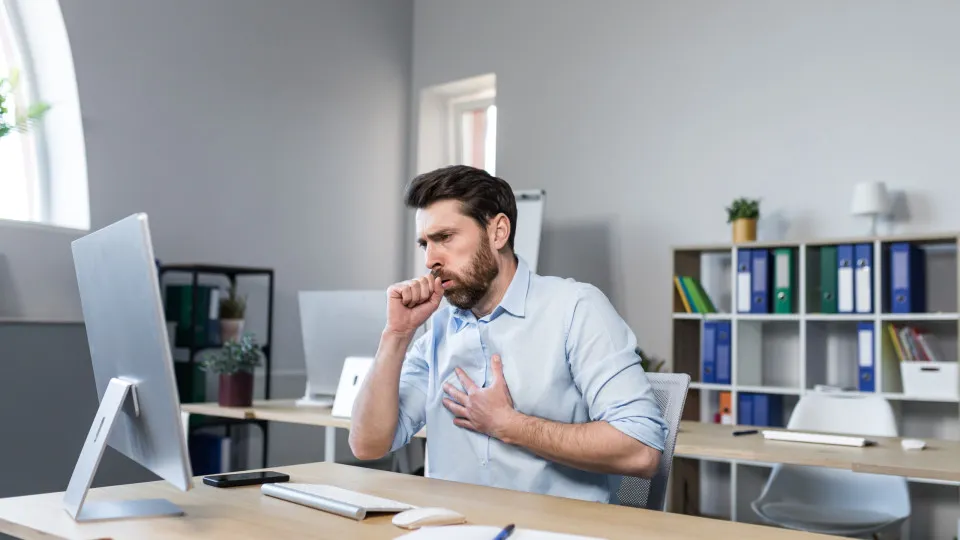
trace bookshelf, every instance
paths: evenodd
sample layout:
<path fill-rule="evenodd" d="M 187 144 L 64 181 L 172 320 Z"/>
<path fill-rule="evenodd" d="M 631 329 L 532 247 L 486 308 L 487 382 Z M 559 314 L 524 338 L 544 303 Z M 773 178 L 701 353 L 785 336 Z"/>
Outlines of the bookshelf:
<path fill-rule="evenodd" d="M 960 440 L 960 381 L 957 377 L 960 312 L 958 257 L 960 232 L 928 235 L 820 239 L 804 242 L 769 242 L 681 246 L 672 249 L 672 275 L 692 278 L 714 306 L 716 312 L 690 313 L 687 306 L 693 304 L 689 290 L 672 280 L 671 347 L 673 371 L 690 374 L 692 380 L 682 419 L 691 421 L 716 422 L 718 413 L 728 413 L 729 423 L 757 425 L 740 417 L 739 399 L 755 394 L 770 396 L 781 406 L 769 408 L 771 425 L 785 426 L 799 398 L 823 385 L 857 393 L 866 391 L 884 396 L 896 410 L 900 436 Z M 673 511 L 752 523 L 762 523 L 749 506 L 760 494 L 773 465 L 741 461 L 677 458 L 672 493 Z M 768 295 L 774 297 L 773 273 L 786 274 L 784 264 L 778 267 L 773 254 L 787 252 L 791 278 L 792 305 L 777 310 L 773 297 L 766 313 L 739 312 L 738 299 L 746 283 L 738 274 L 739 257 L 764 249 L 770 254 Z M 915 518 L 910 530 L 918 537 L 953 537 L 957 529 L 958 487 L 956 483 L 909 478 Z M 830 250 L 844 245 L 869 245 L 872 262 L 870 274 L 854 269 L 853 283 L 870 293 L 870 306 L 867 312 L 837 313 L 821 297 L 839 286 L 829 283 Z M 915 247 L 925 285 L 922 312 L 893 313 L 891 250 L 904 243 Z M 721 371 L 718 363 L 712 377 L 702 372 L 702 344 L 715 338 L 704 329 L 719 322 L 729 326 L 729 379 L 715 380 Z M 938 362 L 902 362 L 888 326 L 916 329 L 905 337 L 915 344 L 924 335 Z M 873 388 L 861 387 L 857 351 L 868 343 L 874 350 Z M 932 366 L 941 369 L 919 386 L 906 370 Z M 858 339 L 865 328 L 871 329 L 868 342 Z M 720 401 L 731 406 L 729 411 L 720 411 Z"/>
<path fill-rule="evenodd" d="M 206 375 L 199 370 L 198 355 L 204 350 L 223 346 L 218 332 L 198 329 L 218 321 L 206 318 L 210 305 L 201 305 L 199 290 L 201 286 L 218 289 L 225 283 L 227 287 L 237 287 L 239 279 L 246 277 L 266 279 L 265 335 L 259 337 L 264 358 L 262 395 L 265 400 L 271 399 L 272 354 L 275 281 L 274 269 L 269 268 L 208 264 L 157 264 L 166 307 L 170 285 L 188 286 L 187 313 L 189 325 L 178 333 L 183 335 L 175 349 L 185 354 L 185 360 L 175 360 L 175 373 L 182 404 L 208 401 Z M 244 431 L 243 426 L 257 425 L 261 432 L 261 467 L 268 467 L 269 426 L 266 421 L 251 419 L 239 419 L 193 416 L 188 431 L 188 441 L 201 430 L 223 428 L 225 438 L 233 443 L 236 430 Z M 238 461 L 237 456 L 230 456 L 230 470 L 248 468 L 232 466 L 232 461 Z M 231 454 L 243 454 L 231 448 Z M 244 331 L 250 331 L 249 325 Z M 213 472 L 231 472 L 225 470 Z"/>

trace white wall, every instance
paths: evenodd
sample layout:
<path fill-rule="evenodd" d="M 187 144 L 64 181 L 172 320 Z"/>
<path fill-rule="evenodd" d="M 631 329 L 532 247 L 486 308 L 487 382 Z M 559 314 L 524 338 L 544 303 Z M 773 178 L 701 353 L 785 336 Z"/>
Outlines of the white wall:
<path fill-rule="evenodd" d="M 893 189 L 907 192 L 895 232 L 953 229 L 960 225 L 955 203 L 960 197 L 960 155 L 953 144 L 960 136 L 960 38 L 954 23 L 960 16 L 960 4 L 947 2 L 852 1 L 768 2 L 753 0 L 662 2 L 615 0 L 558 4 L 549 0 L 509 1 L 415 0 L 413 96 L 425 87 L 483 73 L 496 73 L 498 114 L 498 174 L 517 188 L 545 188 L 548 194 L 540 272 L 571 276 L 596 283 L 610 295 L 649 352 L 668 356 L 671 301 L 669 246 L 731 240 L 724 207 L 737 196 L 762 197 L 762 236 L 794 239 L 867 233 L 867 224 L 848 215 L 853 183 L 880 179 Z"/>
<path fill-rule="evenodd" d="M 60 0 L 73 53 L 86 141 L 93 229 L 141 210 L 149 213 L 157 256 L 168 263 L 201 262 L 273 267 L 276 271 L 274 346 L 275 383 L 273 397 L 293 397 L 303 393 L 303 358 L 296 294 L 301 289 L 386 287 L 401 275 L 401 187 L 406 178 L 407 124 L 411 63 L 412 2 L 391 0 L 285 0 L 279 3 L 256 0 Z M 0 222 L 0 318 L 81 318 L 69 243 L 78 234 Z M 297 439 L 274 435 L 270 442 L 277 460 L 320 459 L 323 437 L 309 441 L 315 448 L 297 446 Z M 81 398 L 88 389 L 78 389 L 78 396 L 63 396 L 64 404 Z M 7 380 L 10 370 L 0 367 L 0 379 Z M 62 360 L 90 362 L 85 352 L 76 359 Z"/>

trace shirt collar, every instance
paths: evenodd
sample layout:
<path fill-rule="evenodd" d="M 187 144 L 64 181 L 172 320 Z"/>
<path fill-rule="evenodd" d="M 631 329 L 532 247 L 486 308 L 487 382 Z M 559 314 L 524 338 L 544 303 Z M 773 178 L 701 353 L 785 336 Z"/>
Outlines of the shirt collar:
<path fill-rule="evenodd" d="M 530 270 L 523 258 L 517 256 L 517 268 L 511 283 L 497 307 L 483 319 L 491 320 L 499 315 L 502 310 L 516 317 L 524 317 L 526 300 L 530 281 Z M 461 329 L 467 322 L 475 320 L 473 313 L 468 309 L 453 308 L 453 317 L 456 323 L 455 330 Z"/>

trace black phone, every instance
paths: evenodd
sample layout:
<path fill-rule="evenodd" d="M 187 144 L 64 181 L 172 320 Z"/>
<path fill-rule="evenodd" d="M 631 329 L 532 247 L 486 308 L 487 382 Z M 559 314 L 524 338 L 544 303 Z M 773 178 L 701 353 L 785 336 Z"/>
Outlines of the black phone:
<path fill-rule="evenodd" d="M 268 483 L 286 482 L 290 480 L 289 475 L 273 471 L 256 471 L 258 472 L 232 473 L 204 476 L 202 480 L 206 484 L 215 487 L 222 488 L 254 485 Z"/>

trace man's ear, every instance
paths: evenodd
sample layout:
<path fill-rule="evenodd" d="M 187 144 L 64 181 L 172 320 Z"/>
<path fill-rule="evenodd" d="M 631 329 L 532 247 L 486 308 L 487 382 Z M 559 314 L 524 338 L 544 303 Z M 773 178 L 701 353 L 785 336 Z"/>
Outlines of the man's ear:
<path fill-rule="evenodd" d="M 511 225 L 509 220 L 505 214 L 499 213 L 491 219 L 488 229 L 490 232 L 490 241 L 491 245 L 497 252 L 506 246 L 509 239 L 511 229 Z"/>

